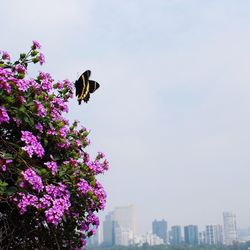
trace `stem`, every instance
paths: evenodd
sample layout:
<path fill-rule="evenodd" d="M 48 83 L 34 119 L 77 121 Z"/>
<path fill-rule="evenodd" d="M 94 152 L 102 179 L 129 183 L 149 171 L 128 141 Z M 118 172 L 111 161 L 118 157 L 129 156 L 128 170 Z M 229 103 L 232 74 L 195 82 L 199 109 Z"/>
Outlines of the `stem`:
<path fill-rule="evenodd" d="M 0 138 L 1 140 L 7 147 L 9 149 L 16 154 L 16 155 L 27 167 L 31 167 L 20 155 L 19 156 L 17 150 L 13 147 L 1 137 Z"/>
<path fill-rule="evenodd" d="M 21 64 L 25 62 L 28 57 L 30 56 L 32 49 L 26 54 L 26 55 L 21 61 L 20 60 Z"/>
<path fill-rule="evenodd" d="M 52 230 L 56 243 L 57 247 L 58 250 L 60 250 L 60 246 L 57 239 L 56 235 L 53 229 Z"/>

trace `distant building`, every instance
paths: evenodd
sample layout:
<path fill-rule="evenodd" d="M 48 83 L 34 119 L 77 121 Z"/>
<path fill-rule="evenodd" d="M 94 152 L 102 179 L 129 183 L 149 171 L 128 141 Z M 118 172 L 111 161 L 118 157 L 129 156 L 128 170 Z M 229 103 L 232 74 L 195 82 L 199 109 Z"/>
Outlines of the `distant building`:
<path fill-rule="evenodd" d="M 165 244 L 167 243 L 168 239 L 167 223 L 168 222 L 163 219 L 164 220 L 159 221 L 155 220 L 152 222 L 152 230 L 153 234 L 154 234 L 161 238 Z"/>
<path fill-rule="evenodd" d="M 123 207 L 118 207 L 116 208 L 107 215 L 103 224 L 103 241 L 104 245 L 108 246 L 117 245 L 122 245 L 126 246 L 132 244 L 133 240 L 134 236 L 135 238 L 136 229 L 135 210 L 134 206 L 127 206 Z"/>
<path fill-rule="evenodd" d="M 160 245 L 164 244 L 164 243 L 163 239 L 156 235 L 155 234 L 147 233 L 147 234 L 143 236 L 143 242 L 146 243 L 151 246 L 156 245 Z"/>
<path fill-rule="evenodd" d="M 197 245 L 198 243 L 198 226 L 196 225 L 189 225 L 184 227 L 184 239 L 186 244 L 191 245 Z"/>
<path fill-rule="evenodd" d="M 242 242 L 250 241 L 250 228 L 240 228 L 242 229 L 237 228 L 237 236 L 239 241 Z"/>
<path fill-rule="evenodd" d="M 125 229 L 128 229 L 132 231 L 134 235 L 135 233 L 136 235 L 136 222 L 135 207 L 132 205 L 128 206 L 118 207 L 116 207 L 113 212 L 113 214 L 115 221 L 117 221 L 119 226 Z"/>
<path fill-rule="evenodd" d="M 224 243 L 227 245 L 231 245 L 235 242 L 237 241 L 237 232 L 236 219 L 236 215 L 232 212 L 223 212 L 224 231 Z"/>
<path fill-rule="evenodd" d="M 132 230 L 120 227 L 121 226 L 117 226 L 115 229 L 115 245 L 126 246 L 133 245 L 134 239 L 134 235 L 132 231 Z"/>
<path fill-rule="evenodd" d="M 206 244 L 211 245 L 222 245 L 223 243 L 223 235 L 222 226 L 220 225 L 206 225 L 206 229 L 205 234 L 206 234 L 205 238 L 206 240 Z"/>
<path fill-rule="evenodd" d="M 115 243 L 115 232 L 116 222 L 114 220 L 112 212 L 108 214 L 107 214 L 103 223 L 103 244 L 106 246 L 113 246 Z"/>
<path fill-rule="evenodd" d="M 173 226 L 171 228 L 171 235 L 170 244 L 173 245 L 178 245 L 182 243 L 182 239 L 181 226 L 177 225 Z"/>
<path fill-rule="evenodd" d="M 201 231 L 200 233 L 199 231 L 199 244 L 203 245 L 206 244 L 206 232 L 205 231 Z"/>

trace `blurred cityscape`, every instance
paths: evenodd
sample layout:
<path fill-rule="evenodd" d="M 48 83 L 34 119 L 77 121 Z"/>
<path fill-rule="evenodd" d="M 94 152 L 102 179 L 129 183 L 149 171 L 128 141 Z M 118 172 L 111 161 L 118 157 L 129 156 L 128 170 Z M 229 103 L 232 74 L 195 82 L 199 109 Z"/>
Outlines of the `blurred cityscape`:
<path fill-rule="evenodd" d="M 150 246 L 163 245 L 171 245 L 176 246 L 186 244 L 184 245 L 196 246 L 201 245 L 226 246 L 230 246 L 236 243 L 249 241 L 250 237 L 250 228 L 246 229 L 237 229 L 236 213 L 226 211 L 222 213 L 223 225 L 219 224 L 207 224 L 201 231 L 198 227 L 198 225 L 187 225 L 183 227 L 179 225 L 172 225 L 169 227 L 167 220 L 163 219 L 158 220 L 156 219 L 152 221 L 152 231 L 142 235 L 138 235 L 136 228 L 136 213 L 134 205 L 129 205 L 131 206 L 118 207 L 111 211 L 105 216 L 105 220 L 100 225 L 98 230 L 95 235 L 88 240 L 88 246 L 102 246 L 106 247 L 119 246 L 142 246 L 146 244 Z"/>

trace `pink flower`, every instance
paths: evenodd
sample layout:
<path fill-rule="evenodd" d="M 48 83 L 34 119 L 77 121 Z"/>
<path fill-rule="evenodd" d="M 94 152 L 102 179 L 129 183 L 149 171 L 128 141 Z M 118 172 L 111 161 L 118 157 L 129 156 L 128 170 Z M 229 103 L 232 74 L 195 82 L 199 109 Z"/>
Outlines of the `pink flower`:
<path fill-rule="evenodd" d="M 52 184 L 48 185 L 45 189 L 48 194 L 47 196 L 49 196 L 50 194 L 51 200 L 49 198 L 49 202 L 50 200 L 52 204 L 52 207 L 45 211 L 45 217 L 47 222 L 50 223 L 57 225 L 60 220 L 61 220 L 64 213 L 68 210 L 71 205 L 70 200 L 70 194 L 65 185 L 60 183 L 58 184 L 60 185 L 56 186 Z"/>
<path fill-rule="evenodd" d="M 4 122 L 8 123 L 10 119 L 7 112 L 5 108 L 0 106 L 0 123 L 2 123 Z"/>
<path fill-rule="evenodd" d="M 35 40 L 33 42 L 32 49 L 35 50 L 37 49 L 41 49 L 41 46 L 39 42 Z"/>
<path fill-rule="evenodd" d="M 49 73 L 41 72 L 39 74 L 39 78 L 41 81 L 42 85 L 42 89 L 46 91 L 50 91 L 52 89 L 52 85 L 53 81 L 54 81 Z"/>
<path fill-rule="evenodd" d="M 38 199 L 37 196 L 30 194 L 24 195 L 26 194 L 20 193 L 18 194 L 22 197 L 21 198 L 18 203 L 17 205 L 19 209 L 20 214 L 24 214 L 27 210 L 27 207 L 30 206 L 36 207 Z"/>
<path fill-rule="evenodd" d="M 45 165 L 49 168 L 47 169 L 51 169 L 50 170 L 53 176 L 54 175 L 55 175 L 57 171 L 57 167 L 58 167 L 56 162 L 52 161 L 49 162 L 44 163 L 44 165 Z"/>
<path fill-rule="evenodd" d="M 81 178 L 79 182 L 77 183 L 78 191 L 83 195 L 87 194 L 91 189 L 92 191 L 92 188 L 88 183 L 87 181 Z"/>
<path fill-rule="evenodd" d="M 38 131 L 42 133 L 43 131 L 43 127 L 41 123 L 37 123 L 35 126 L 35 127 Z"/>
<path fill-rule="evenodd" d="M 24 180 L 25 180 L 31 185 L 33 189 L 38 191 L 39 192 L 43 190 L 44 188 L 42 180 L 40 176 L 36 174 L 36 173 L 33 169 L 29 168 L 26 171 L 22 172 L 22 173 Z"/>
<path fill-rule="evenodd" d="M 39 56 L 39 61 L 40 65 L 43 65 L 45 62 L 45 58 L 43 53 L 40 53 Z"/>
<path fill-rule="evenodd" d="M 23 65 L 19 64 L 15 66 L 15 70 L 19 73 L 24 73 L 22 74 L 26 73 L 26 69 Z"/>
<path fill-rule="evenodd" d="M 41 103 L 42 102 L 40 102 L 36 100 L 34 102 L 36 106 L 37 110 L 37 112 L 38 116 L 42 117 L 46 116 L 47 113 L 45 108 L 44 107 Z"/>
<path fill-rule="evenodd" d="M 30 87 L 30 83 L 27 81 L 22 79 L 18 79 L 20 80 L 16 81 L 16 84 L 19 90 L 24 92 L 28 90 L 27 89 Z M 23 95 L 22 98 L 24 98 Z"/>
<path fill-rule="evenodd" d="M 5 60 L 10 60 L 10 55 L 5 51 L 1 51 L 2 53 L 2 59 Z"/>
<path fill-rule="evenodd" d="M 97 158 L 100 159 L 105 157 L 105 154 L 101 152 L 98 152 Z"/>
<path fill-rule="evenodd" d="M 40 158 L 42 158 L 45 152 L 42 146 L 38 141 L 37 139 L 31 132 L 27 131 L 21 131 L 22 135 L 21 140 L 25 142 L 26 144 L 27 145 L 21 148 L 29 155 L 30 159 L 34 153 L 35 154 Z"/>

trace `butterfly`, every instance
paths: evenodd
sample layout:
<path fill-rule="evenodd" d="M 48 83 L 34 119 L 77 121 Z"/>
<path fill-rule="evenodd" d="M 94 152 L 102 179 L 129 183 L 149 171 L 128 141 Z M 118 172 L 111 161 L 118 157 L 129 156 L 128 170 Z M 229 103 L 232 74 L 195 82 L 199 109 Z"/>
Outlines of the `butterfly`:
<path fill-rule="evenodd" d="M 78 101 L 79 105 L 81 104 L 82 100 L 87 103 L 89 100 L 91 92 L 92 93 L 101 86 L 96 81 L 90 80 L 89 79 L 91 72 L 90 70 L 86 70 L 79 78 L 76 82 L 75 80 L 76 96 L 78 97 Z"/>

